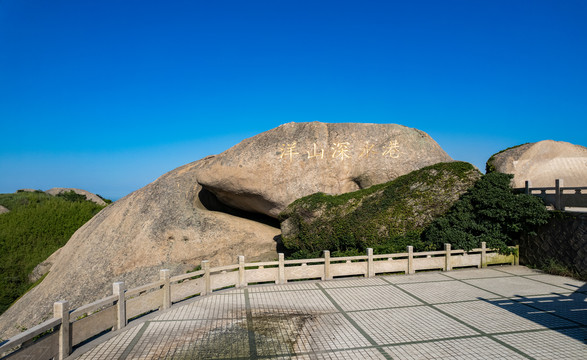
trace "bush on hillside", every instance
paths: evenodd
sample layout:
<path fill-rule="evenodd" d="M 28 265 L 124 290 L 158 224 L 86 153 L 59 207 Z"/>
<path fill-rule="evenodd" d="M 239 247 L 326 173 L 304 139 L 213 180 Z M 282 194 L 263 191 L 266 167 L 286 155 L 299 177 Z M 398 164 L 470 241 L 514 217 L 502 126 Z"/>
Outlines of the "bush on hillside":
<path fill-rule="evenodd" d="M 373 186 L 369 188 L 336 196 L 319 193 L 296 200 L 280 215 L 282 234 L 282 239 L 286 254 L 291 258 L 303 258 L 320 257 L 323 250 L 330 250 L 334 256 L 353 255 L 364 254 L 367 247 L 372 247 L 376 253 L 404 252 L 407 245 L 413 245 L 416 250 L 428 250 L 430 245 L 420 241 L 420 233 L 437 217 L 445 213 L 458 198 L 471 187 L 481 175 L 471 164 L 460 162 L 436 164 L 410 173 L 387 183 Z"/>
<path fill-rule="evenodd" d="M 75 231 L 100 211 L 104 207 L 89 201 L 81 201 L 68 197 L 53 196 L 40 192 L 20 192 L 15 194 L 0 194 L 0 204 L 11 210 L 11 212 L 0 215 L 0 313 L 4 312 L 10 305 L 32 287 L 28 276 L 36 266 L 65 244 Z"/>
<path fill-rule="evenodd" d="M 69 190 L 71 191 L 61 193 L 56 196 L 60 197 L 68 201 L 73 202 L 83 202 L 88 200 L 85 195 L 79 194 L 72 190 Z"/>
<path fill-rule="evenodd" d="M 511 184 L 512 175 L 494 172 L 485 175 L 477 182 L 473 188 L 458 201 L 446 215 L 434 221 L 422 235 L 422 241 L 433 244 L 435 248 L 441 249 L 444 243 L 450 243 L 453 249 L 461 249 L 468 250 L 479 247 L 481 242 L 486 242 L 487 247 L 500 249 L 503 253 L 511 252 L 507 247 L 515 244 L 521 234 L 532 234 L 538 225 L 547 223 L 549 214 L 540 198 L 533 196 L 514 193 Z"/>

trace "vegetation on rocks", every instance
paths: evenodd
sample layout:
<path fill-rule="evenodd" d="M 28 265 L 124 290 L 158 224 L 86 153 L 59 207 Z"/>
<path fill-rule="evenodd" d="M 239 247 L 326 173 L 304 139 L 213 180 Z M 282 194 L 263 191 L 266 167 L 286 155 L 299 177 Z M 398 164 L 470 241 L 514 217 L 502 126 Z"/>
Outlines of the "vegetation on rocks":
<path fill-rule="evenodd" d="M 492 155 L 486 162 L 486 173 L 488 174 L 497 170 L 494 163 L 496 155 L 500 154 L 509 150 L 515 149 L 519 147 L 521 147 L 530 143 L 525 143 L 517 145 L 516 145 L 502 150 Z"/>
<path fill-rule="evenodd" d="M 531 233 L 536 226 L 547 222 L 549 215 L 540 199 L 523 194 L 515 194 L 510 186 L 511 175 L 494 172 L 483 176 L 470 164 L 461 162 L 441 163 L 418 170 L 390 182 L 355 192 L 336 196 L 316 194 L 296 200 L 281 215 L 284 247 L 292 258 L 309 257 L 319 257 L 322 250 L 330 250 L 335 255 L 364 254 L 367 247 L 373 248 L 375 253 L 404 252 L 407 245 L 412 245 L 416 251 L 439 250 L 443 248 L 444 243 L 451 243 L 454 248 L 469 250 L 479 246 L 484 240 L 488 247 L 497 248 L 506 254 L 509 250 L 506 246 L 514 244 L 522 233 Z"/>
<path fill-rule="evenodd" d="M 548 222 L 549 214 L 540 198 L 529 195 L 514 193 L 511 184 L 512 175 L 494 172 L 483 176 L 468 193 L 464 195 L 450 210 L 446 215 L 435 220 L 422 235 L 422 241 L 435 243 L 438 249 L 444 243 L 451 243 L 453 248 L 468 250 L 478 247 L 481 242 L 486 242 L 487 247 L 500 249 L 504 254 L 509 252 L 507 246 L 515 244 L 522 234 L 532 234 L 537 227 Z"/>
<path fill-rule="evenodd" d="M 320 256 L 321 250 L 330 250 L 335 255 L 364 254 L 366 247 L 372 247 L 376 253 L 404 252 L 407 245 L 412 245 L 419 250 L 433 249 L 435 243 L 422 241 L 420 235 L 434 219 L 445 213 L 458 198 L 470 188 L 481 175 L 472 165 L 464 162 L 440 163 L 417 170 L 389 182 L 358 191 L 335 196 L 319 193 L 302 198 L 290 204 L 286 210 L 280 214 L 283 244 L 290 256 L 295 258 Z"/>
<path fill-rule="evenodd" d="M 19 192 L 12 194 L 0 194 L 0 204 L 11 211 L 0 215 L 0 313 L 4 312 L 8 307 L 32 286 L 28 276 L 36 266 L 65 244 L 75 231 L 96 214 L 104 207 L 86 200 L 85 196 L 76 194 L 72 192 L 52 196 L 40 191 L 34 192 Z"/>

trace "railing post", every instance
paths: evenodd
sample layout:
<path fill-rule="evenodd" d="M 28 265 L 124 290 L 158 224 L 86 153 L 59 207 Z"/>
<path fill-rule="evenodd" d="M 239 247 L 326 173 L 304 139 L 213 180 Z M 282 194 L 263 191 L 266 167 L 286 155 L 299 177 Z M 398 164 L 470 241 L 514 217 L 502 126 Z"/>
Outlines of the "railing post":
<path fill-rule="evenodd" d="M 61 318 L 61 324 L 59 332 L 59 350 L 58 359 L 62 360 L 68 357 L 71 353 L 72 348 L 70 338 L 71 340 L 70 328 L 69 307 L 67 301 L 59 301 L 54 303 L 54 318 Z"/>
<path fill-rule="evenodd" d="M 561 188 L 563 185 L 563 179 L 556 179 L 555 182 L 555 209 L 558 210 L 564 211 L 564 205 L 562 201 L 562 192 Z"/>
<path fill-rule="evenodd" d="M 371 248 L 367 248 L 367 254 L 368 258 L 367 267 L 367 277 L 370 278 L 375 276 L 374 266 L 373 259 L 373 249 Z"/>
<path fill-rule="evenodd" d="M 513 265 L 519 265 L 519 245 L 516 245 L 515 248 L 514 258 L 514 262 Z"/>
<path fill-rule="evenodd" d="M 525 194 L 527 195 L 531 195 L 531 182 L 530 180 L 526 180 L 525 183 Z"/>
<path fill-rule="evenodd" d="M 487 266 L 487 259 L 486 246 L 486 242 L 482 242 L 481 245 L 481 259 L 479 267 L 482 268 L 486 268 Z"/>
<path fill-rule="evenodd" d="M 285 284 L 287 281 L 285 277 L 284 255 L 283 253 L 279 253 L 278 256 L 278 284 Z"/>
<path fill-rule="evenodd" d="M 201 262 L 201 266 L 204 271 L 204 289 L 201 295 L 206 295 L 211 292 L 210 272 L 209 261 L 210 260 L 204 260 Z"/>
<path fill-rule="evenodd" d="M 330 251 L 328 250 L 324 250 L 324 275 L 323 279 L 326 280 L 332 280 L 331 270 L 330 269 Z"/>
<path fill-rule="evenodd" d="M 407 273 L 410 274 L 414 274 L 415 272 L 414 265 L 413 250 L 413 246 L 407 246 L 408 256 L 408 266 Z"/>
<path fill-rule="evenodd" d="M 125 290 L 125 286 L 124 282 L 114 282 L 113 285 L 113 295 L 118 296 L 117 305 L 117 321 L 116 330 L 120 330 L 127 325 L 126 311 Z"/>
<path fill-rule="evenodd" d="M 450 271 L 452 270 L 451 255 L 451 244 L 447 243 L 445 243 L 445 253 L 446 251 L 445 258 L 445 271 Z"/>
<path fill-rule="evenodd" d="M 170 277 L 170 270 L 168 269 L 163 269 L 161 270 L 160 271 L 160 280 L 163 281 L 163 291 L 162 308 L 163 310 L 168 309 L 171 307 L 171 300 Z"/>
<path fill-rule="evenodd" d="M 245 277 L 245 257 L 241 254 L 239 257 L 238 255 L 239 272 L 239 276 L 238 281 L 237 288 L 240 288 L 246 286 Z"/>

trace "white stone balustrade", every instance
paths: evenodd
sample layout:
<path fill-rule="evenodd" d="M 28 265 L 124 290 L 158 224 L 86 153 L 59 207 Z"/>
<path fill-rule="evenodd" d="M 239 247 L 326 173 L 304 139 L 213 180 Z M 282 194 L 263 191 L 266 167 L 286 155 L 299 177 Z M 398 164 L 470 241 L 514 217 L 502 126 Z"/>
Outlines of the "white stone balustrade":
<path fill-rule="evenodd" d="M 68 303 L 64 301 L 55 302 L 53 318 L 0 344 L 0 359 L 65 359 L 71 352 L 73 347 L 107 331 L 122 329 L 132 320 L 150 312 L 168 309 L 174 304 L 195 296 L 203 296 L 216 290 L 262 283 L 284 284 L 291 280 L 330 280 L 337 277 L 359 276 L 372 277 L 381 274 L 399 273 L 412 274 L 417 271 L 437 269 L 447 271 L 460 267 L 483 267 L 494 264 L 518 264 L 518 249 L 511 255 L 501 255 L 494 249 L 486 249 L 486 244 L 482 243 L 480 248 L 469 251 L 459 250 L 452 250 L 450 244 L 445 244 L 445 250 L 414 253 L 412 246 L 408 246 L 406 253 L 374 255 L 372 249 L 367 249 L 367 255 L 331 258 L 329 251 L 324 251 L 323 258 L 295 260 L 285 260 L 283 254 L 279 254 L 278 261 L 246 263 L 244 256 L 238 256 L 238 264 L 210 268 L 209 260 L 202 261 L 201 270 L 171 277 L 170 270 L 164 269 L 160 271 L 160 277 L 158 281 L 126 291 L 124 282 L 113 283 L 113 295 L 71 311 L 68 310 Z"/>

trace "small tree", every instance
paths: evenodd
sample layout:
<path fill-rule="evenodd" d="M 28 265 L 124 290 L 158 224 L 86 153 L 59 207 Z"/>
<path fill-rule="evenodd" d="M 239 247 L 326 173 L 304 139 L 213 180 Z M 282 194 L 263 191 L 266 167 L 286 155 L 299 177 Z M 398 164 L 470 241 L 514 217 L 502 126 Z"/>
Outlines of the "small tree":
<path fill-rule="evenodd" d="M 522 233 L 533 234 L 536 226 L 547 223 L 549 214 L 540 198 L 523 194 L 515 194 L 510 184 L 513 176 L 508 174 L 493 172 L 483 176 L 470 191 L 463 196 L 451 209 L 446 215 L 437 219 L 423 232 L 422 237 L 425 242 L 433 244 L 437 248 L 441 248 L 444 243 L 451 243 L 454 248 L 469 250 L 479 246 L 481 242 L 486 242 L 488 247 L 497 248 L 504 253 L 510 252 L 508 246 L 514 244 Z"/>

